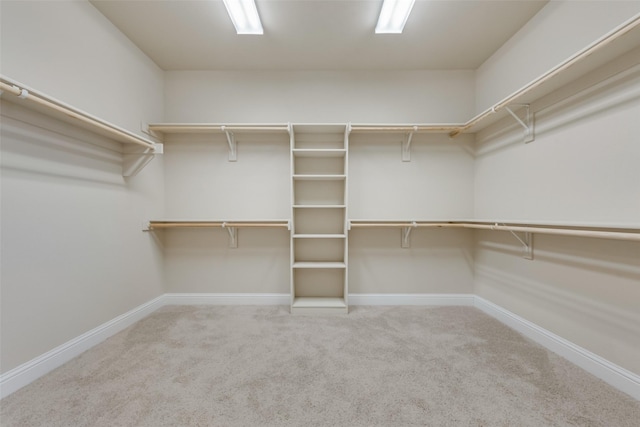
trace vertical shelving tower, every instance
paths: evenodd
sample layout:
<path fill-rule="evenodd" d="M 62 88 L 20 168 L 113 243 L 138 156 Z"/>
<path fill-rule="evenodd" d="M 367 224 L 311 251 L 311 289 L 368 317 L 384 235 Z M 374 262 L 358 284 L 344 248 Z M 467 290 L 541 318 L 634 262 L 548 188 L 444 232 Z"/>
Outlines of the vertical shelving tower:
<path fill-rule="evenodd" d="M 292 217 L 291 252 L 291 313 L 348 313 L 348 264 L 347 201 L 348 147 L 349 125 L 293 125 L 291 132 L 291 195 Z"/>

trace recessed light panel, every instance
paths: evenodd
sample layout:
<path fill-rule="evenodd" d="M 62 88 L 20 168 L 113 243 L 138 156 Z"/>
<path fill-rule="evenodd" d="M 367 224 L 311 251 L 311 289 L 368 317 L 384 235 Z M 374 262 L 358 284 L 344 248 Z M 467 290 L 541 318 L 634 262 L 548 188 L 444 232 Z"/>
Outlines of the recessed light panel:
<path fill-rule="evenodd" d="M 402 32 L 414 4 L 416 0 L 384 0 L 377 25 L 375 31 L 376 34 L 398 34 Z"/>
<path fill-rule="evenodd" d="M 244 34 L 259 35 L 263 34 L 263 29 L 257 10 L 256 5 L 254 0 L 223 0 L 226 8 L 231 19 L 238 34 Z"/>

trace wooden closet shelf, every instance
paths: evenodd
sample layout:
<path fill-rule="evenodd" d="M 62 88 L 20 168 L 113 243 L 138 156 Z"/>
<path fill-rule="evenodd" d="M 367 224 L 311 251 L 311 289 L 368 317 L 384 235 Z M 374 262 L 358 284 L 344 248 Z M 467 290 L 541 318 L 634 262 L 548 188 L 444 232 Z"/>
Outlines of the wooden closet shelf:
<path fill-rule="evenodd" d="M 296 262 L 292 265 L 294 269 L 345 269 L 346 266 L 345 262 Z"/>
<path fill-rule="evenodd" d="M 74 124 L 97 133 L 124 144 L 135 144 L 152 150 L 156 150 L 156 144 L 152 141 L 137 135 L 131 132 L 56 99 L 3 76 L 0 76 L 0 90 L 12 96 L 2 97 L 14 103 L 23 103 L 33 109 L 60 120 Z"/>
<path fill-rule="evenodd" d="M 240 228 L 269 228 L 273 227 L 278 228 L 289 228 L 289 220 L 241 220 L 239 221 L 149 221 L 148 226 L 150 230 L 154 229 L 177 228 L 229 228 L 233 227 Z"/>
<path fill-rule="evenodd" d="M 285 133 L 289 132 L 289 126 L 286 124 L 231 124 L 227 125 L 223 124 L 203 123 L 154 123 L 147 126 L 150 131 L 168 134 L 193 133 L 213 133 L 236 132 L 266 133 L 270 132 L 279 133 Z"/>
<path fill-rule="evenodd" d="M 640 241 L 640 228 L 627 228 L 617 229 L 610 227 L 599 227 L 579 225 L 573 226 L 566 225 L 562 226 L 551 224 L 541 224 L 533 225 L 525 223 L 513 223 L 507 224 L 503 223 L 481 222 L 463 222 L 459 221 L 445 222 L 413 221 L 355 221 L 350 221 L 350 228 L 461 228 L 532 233 L 585 237 L 625 240 Z"/>
<path fill-rule="evenodd" d="M 338 297 L 295 297 L 292 306 L 294 308 L 346 308 L 346 304 L 344 298 Z"/>
<path fill-rule="evenodd" d="M 335 180 L 345 180 L 347 175 L 341 174 L 321 174 L 323 175 L 317 174 L 297 174 L 292 176 L 294 180 L 310 180 L 314 181 Z"/>

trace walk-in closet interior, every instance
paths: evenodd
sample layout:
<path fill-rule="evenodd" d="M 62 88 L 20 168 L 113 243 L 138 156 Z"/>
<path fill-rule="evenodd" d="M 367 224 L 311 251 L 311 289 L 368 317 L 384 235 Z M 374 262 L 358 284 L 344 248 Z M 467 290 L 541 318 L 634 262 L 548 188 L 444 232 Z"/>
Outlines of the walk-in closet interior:
<path fill-rule="evenodd" d="M 285 305 L 293 316 L 347 316 L 354 307 L 365 305 L 475 306 L 633 397 L 640 400 L 640 1 L 416 1 L 404 34 L 373 34 L 381 1 L 257 1 L 264 35 L 237 35 L 221 1 L 1 1 L 1 31 L 1 385 L 3 398 L 165 305 Z"/>

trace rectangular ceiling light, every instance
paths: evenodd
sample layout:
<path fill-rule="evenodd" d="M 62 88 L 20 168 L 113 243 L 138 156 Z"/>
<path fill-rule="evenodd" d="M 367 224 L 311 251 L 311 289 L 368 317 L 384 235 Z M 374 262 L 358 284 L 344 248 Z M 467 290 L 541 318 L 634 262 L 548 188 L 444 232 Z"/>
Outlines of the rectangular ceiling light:
<path fill-rule="evenodd" d="M 384 0 L 375 31 L 376 34 L 398 34 L 402 32 L 414 4 L 416 0 Z"/>
<path fill-rule="evenodd" d="M 259 35 L 263 34 L 263 29 L 257 10 L 256 5 L 254 0 L 223 0 L 229 15 L 238 34 L 248 34 Z"/>

